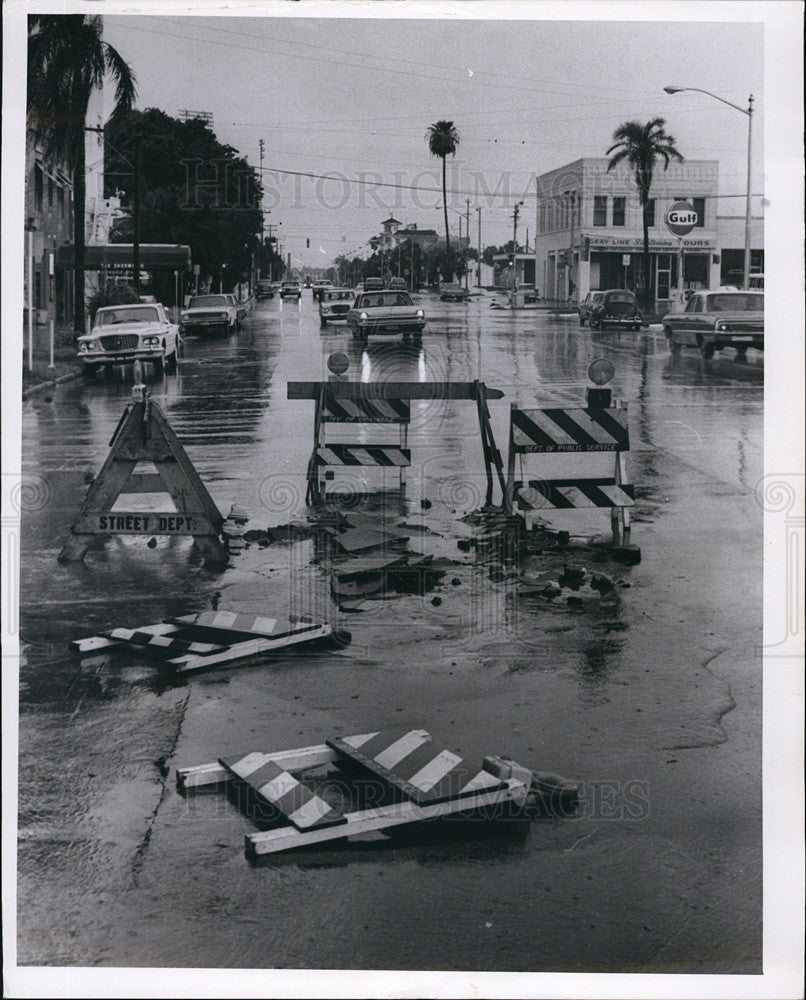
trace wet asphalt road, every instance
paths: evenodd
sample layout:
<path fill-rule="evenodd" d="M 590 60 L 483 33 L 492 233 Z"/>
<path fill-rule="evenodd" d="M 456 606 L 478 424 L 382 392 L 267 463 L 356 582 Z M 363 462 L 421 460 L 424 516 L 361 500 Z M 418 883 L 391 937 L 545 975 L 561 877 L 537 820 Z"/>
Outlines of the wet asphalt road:
<path fill-rule="evenodd" d="M 506 394 L 490 407 L 496 440 L 505 453 L 509 403 L 570 407 L 584 401 L 587 365 L 597 355 L 615 362 L 615 392 L 630 403 L 631 473 L 639 496 L 632 535 L 644 554 L 640 566 L 624 568 L 581 540 L 564 553 L 548 548 L 499 567 L 456 545 L 476 530 L 460 518 L 482 504 L 485 484 L 473 404 L 424 402 L 415 406 L 409 438 L 413 457 L 405 498 L 387 496 L 389 516 L 422 526 L 409 545 L 455 563 L 439 585 L 424 595 L 393 595 L 350 612 L 337 610 L 309 541 L 248 548 L 223 571 L 205 570 L 182 540 L 111 541 L 76 565 L 55 560 L 129 395 L 131 375 L 68 383 L 23 405 L 23 471 L 40 489 L 29 496 L 22 531 L 18 943 L 20 964 L 201 967 L 755 972 L 761 962 L 761 512 L 752 492 L 761 475 L 763 358 L 671 356 L 659 331 L 594 334 L 570 316 L 492 310 L 489 295 L 460 306 L 422 297 L 430 324 L 421 347 L 381 338 L 358 350 L 342 328 L 321 331 L 309 291 L 300 303 L 261 302 L 237 337 L 205 341 L 188 337 L 178 374 L 146 379 L 222 511 L 237 501 L 257 528 L 305 519 L 304 474 L 311 445 L 313 405 L 286 401 L 286 381 L 326 377 L 325 358 L 336 349 L 350 353 L 352 379 L 482 380 Z M 534 822 L 524 831 L 431 830 L 399 839 L 333 845 L 250 864 L 243 855 L 243 835 L 254 826 L 221 794 L 184 799 L 175 792 L 175 769 L 238 752 L 305 746 L 331 735 L 403 726 L 428 729 L 467 757 L 502 752 L 535 769 L 559 772 L 582 783 L 582 804 L 575 817 Z M 67 651 L 70 638 L 210 608 L 271 613 L 311 611 L 352 630 L 353 644 L 338 654 L 302 655 L 173 682 L 150 663 L 121 654 L 84 666 Z M 561 572 L 564 566 L 608 574 L 615 582 L 614 600 L 577 610 L 518 595 L 516 578 Z M 557 525 L 582 534 L 608 533 L 607 512 L 582 512 Z"/>

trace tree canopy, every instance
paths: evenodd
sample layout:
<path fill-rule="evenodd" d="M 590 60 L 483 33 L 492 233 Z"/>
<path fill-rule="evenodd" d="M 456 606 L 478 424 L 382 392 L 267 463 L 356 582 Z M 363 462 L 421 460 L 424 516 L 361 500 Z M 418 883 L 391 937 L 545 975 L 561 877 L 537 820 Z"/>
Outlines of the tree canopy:
<path fill-rule="evenodd" d="M 442 159 L 442 177 L 444 221 L 446 238 L 446 250 L 443 274 L 446 280 L 452 280 L 453 274 L 453 256 L 451 251 L 448 216 L 446 182 L 446 159 L 448 155 L 454 156 L 460 140 L 459 134 L 453 122 L 445 120 L 440 120 L 428 127 L 426 138 L 429 150 L 431 154 Z"/>
<path fill-rule="evenodd" d="M 260 180 L 255 169 L 232 147 L 219 142 L 210 126 L 200 119 L 178 120 L 155 108 L 115 118 L 106 127 L 105 178 L 108 195 L 119 191 L 130 216 L 115 228 L 114 238 L 123 243 L 132 241 L 131 217 L 137 136 L 140 142 L 140 205 L 138 234 L 141 242 L 189 244 L 193 262 L 200 265 L 202 278 L 221 278 L 227 290 L 249 276 L 253 253 L 264 257 L 259 238 L 261 227 Z"/>
<path fill-rule="evenodd" d="M 641 204 L 645 205 L 648 201 L 655 165 L 658 160 L 663 160 L 664 171 L 672 160 L 682 161 L 683 157 L 677 149 L 674 138 L 665 131 L 665 118 L 655 118 L 643 125 L 634 121 L 624 123 L 615 129 L 612 138 L 612 144 L 605 154 L 610 158 L 607 168 L 608 172 L 624 160 L 628 162 L 634 174 Z"/>
<path fill-rule="evenodd" d="M 115 104 L 113 115 L 118 115 L 130 110 L 136 95 L 136 84 L 133 72 L 117 50 L 102 40 L 103 23 L 101 16 L 75 15 L 31 15 L 28 24 L 27 111 L 28 126 L 35 140 L 42 144 L 46 159 L 52 162 L 63 162 L 72 172 L 83 158 L 85 117 L 92 92 L 103 85 L 106 76 L 114 82 Z"/>

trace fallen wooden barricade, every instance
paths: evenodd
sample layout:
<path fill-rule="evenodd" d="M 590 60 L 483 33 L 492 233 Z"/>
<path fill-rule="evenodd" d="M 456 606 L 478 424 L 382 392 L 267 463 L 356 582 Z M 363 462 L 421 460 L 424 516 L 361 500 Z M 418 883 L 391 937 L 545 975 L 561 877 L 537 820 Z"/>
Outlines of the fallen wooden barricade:
<path fill-rule="evenodd" d="M 103 634 L 73 641 L 70 646 L 77 654 L 93 654 L 103 650 L 128 649 L 157 658 L 172 669 L 178 677 L 220 667 L 239 666 L 285 648 L 307 645 L 345 646 L 350 640 L 349 634 L 341 630 L 334 630 L 330 624 L 305 618 L 283 621 L 263 616 L 245 615 L 222 611 L 211 611 L 175 618 L 153 625 L 133 629 L 117 628 Z"/>
<path fill-rule="evenodd" d="M 470 764 L 457 754 L 434 743 L 428 731 L 403 729 L 332 738 L 323 744 L 274 753 L 251 752 L 239 757 L 223 757 L 217 762 L 177 770 L 177 787 L 182 794 L 241 782 L 259 802 L 267 803 L 279 817 L 273 828 L 245 835 L 246 854 L 262 855 L 412 823 L 460 815 L 482 815 L 488 819 L 530 819 L 536 788 L 544 803 L 550 795 L 568 811 L 574 810 L 578 797 L 578 786 L 552 775 L 536 773 L 504 757 L 485 757 L 480 767 Z M 386 791 L 381 803 L 370 808 L 338 809 L 315 790 L 313 783 L 293 774 L 325 765 L 338 765 L 342 781 L 348 776 L 370 778 Z"/>

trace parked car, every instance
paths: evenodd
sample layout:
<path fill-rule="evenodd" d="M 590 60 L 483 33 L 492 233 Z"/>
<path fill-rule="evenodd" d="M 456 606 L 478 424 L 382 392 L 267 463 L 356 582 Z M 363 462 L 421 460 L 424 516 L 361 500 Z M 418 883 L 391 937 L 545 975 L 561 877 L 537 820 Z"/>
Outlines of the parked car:
<path fill-rule="evenodd" d="M 392 290 L 408 291 L 408 285 L 405 279 L 401 277 L 393 277 L 388 280 L 387 287 Z"/>
<path fill-rule="evenodd" d="M 323 290 L 319 303 L 320 326 L 326 326 L 328 322 L 339 321 L 344 321 L 356 296 L 353 290 L 345 288 L 331 288 Z"/>
<path fill-rule="evenodd" d="M 227 297 L 236 310 L 236 316 L 237 328 L 240 329 L 244 320 L 245 320 L 248 312 L 248 302 L 238 300 L 234 294 L 228 294 Z"/>
<path fill-rule="evenodd" d="M 457 283 L 446 283 L 441 286 L 439 295 L 440 301 L 454 301 L 458 302 L 467 301 L 470 296 L 469 290 Z"/>
<path fill-rule="evenodd" d="M 167 316 L 163 305 L 155 302 L 103 307 L 97 311 L 91 332 L 78 338 L 78 356 L 82 362 L 84 374 L 93 376 L 101 365 L 125 364 L 136 360 L 151 362 L 157 373 L 176 370 L 179 345 L 179 328 Z"/>
<path fill-rule="evenodd" d="M 256 282 L 255 289 L 255 296 L 257 300 L 270 299 L 274 297 L 274 288 L 271 281 L 264 279 L 260 279 Z"/>
<path fill-rule="evenodd" d="M 299 299 L 301 298 L 301 287 L 299 281 L 285 281 L 281 284 L 280 291 L 280 298 L 293 297 Z"/>
<path fill-rule="evenodd" d="M 745 290 L 719 289 L 711 291 L 698 291 L 692 294 L 684 309 L 671 312 L 663 317 L 662 324 L 672 353 L 679 353 L 683 346 L 698 347 L 705 359 L 712 358 L 716 350 L 732 346 L 739 355 L 744 355 L 749 347 L 762 350 L 764 346 L 764 292 L 756 290 Z"/>
<path fill-rule="evenodd" d="M 384 289 L 384 282 L 382 278 L 378 277 L 370 277 L 363 280 L 363 289 L 365 292 L 374 291 L 379 291 Z"/>
<path fill-rule="evenodd" d="M 333 287 L 331 281 L 326 279 L 314 282 L 311 286 L 313 301 L 321 301 L 321 296 L 323 291 Z"/>
<path fill-rule="evenodd" d="M 614 326 L 621 329 L 639 330 L 643 322 L 642 316 L 639 310 L 635 294 L 631 291 L 626 289 L 611 289 L 603 292 L 602 299 L 593 309 L 590 316 L 590 325 L 592 329 L 602 330 L 609 326 Z"/>
<path fill-rule="evenodd" d="M 204 294 L 190 297 L 187 307 L 182 311 L 180 319 L 182 332 L 202 334 L 214 332 L 231 333 L 236 332 L 238 325 L 237 309 L 228 294 Z"/>
<path fill-rule="evenodd" d="M 363 341 L 367 340 L 370 334 L 393 332 L 402 332 L 405 338 L 412 334 L 418 337 L 422 334 L 426 322 L 423 310 L 417 307 L 408 292 L 387 290 L 379 292 L 360 293 L 346 316 L 347 322 L 354 336 Z"/>
<path fill-rule="evenodd" d="M 596 306 L 602 302 L 604 295 L 604 291 L 589 291 L 583 300 L 579 302 L 578 307 L 580 326 L 584 326 L 586 321 L 590 321 L 591 315 Z"/>

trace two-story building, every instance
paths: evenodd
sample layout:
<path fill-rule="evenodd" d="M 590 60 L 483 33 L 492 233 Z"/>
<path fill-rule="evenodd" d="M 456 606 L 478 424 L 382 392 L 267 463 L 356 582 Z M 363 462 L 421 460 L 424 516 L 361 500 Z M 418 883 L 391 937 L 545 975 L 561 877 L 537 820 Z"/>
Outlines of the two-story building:
<path fill-rule="evenodd" d="M 60 324 L 69 324 L 73 315 L 73 298 L 72 273 L 65 270 L 57 260 L 57 248 L 72 241 L 73 223 L 73 194 L 71 177 L 64 165 L 52 165 L 45 160 L 42 149 L 29 139 L 26 148 L 25 220 L 25 266 L 24 307 L 27 313 L 29 298 L 29 282 L 33 323 L 39 326 L 47 326 L 50 320 Z"/>
<path fill-rule="evenodd" d="M 535 260 L 536 285 L 544 298 L 571 303 L 585 296 L 589 290 L 623 287 L 642 292 L 648 281 L 644 271 L 643 211 L 632 171 L 625 163 L 607 172 L 608 158 L 583 158 L 537 177 Z M 726 215 L 719 214 L 719 163 L 713 160 L 685 160 L 663 169 L 662 163 L 655 168 L 648 207 L 649 259 L 649 283 L 661 308 L 672 299 L 677 288 L 717 287 L 727 281 L 723 256 L 731 270 L 737 250 L 743 255 L 743 233 L 739 241 Z M 691 202 L 697 213 L 697 224 L 687 236 L 677 238 L 665 225 L 666 213 L 675 201 Z M 754 220 L 753 239 L 755 268 L 763 268 L 763 234 L 760 220 Z"/>

